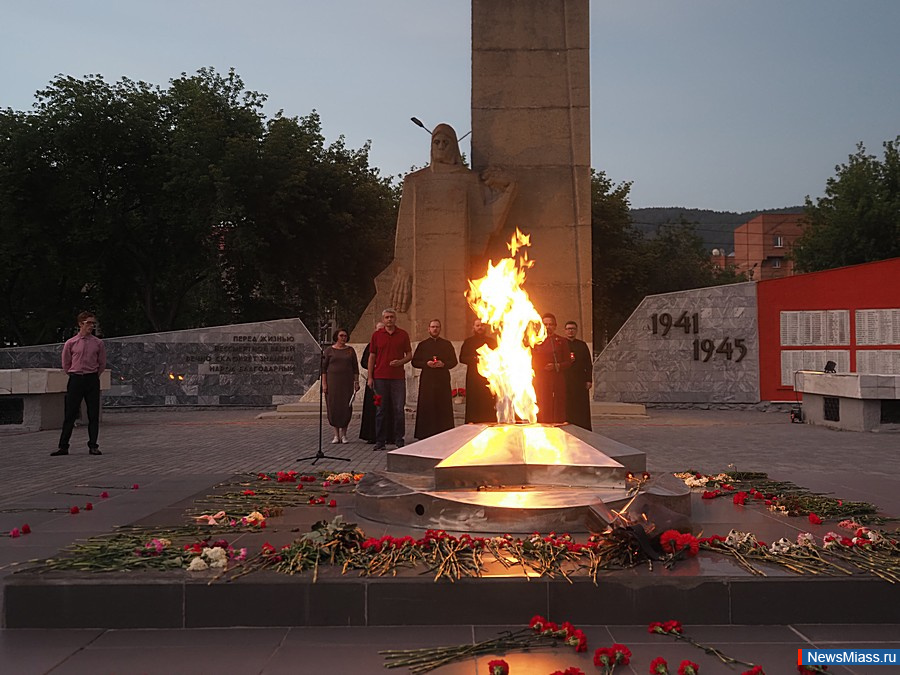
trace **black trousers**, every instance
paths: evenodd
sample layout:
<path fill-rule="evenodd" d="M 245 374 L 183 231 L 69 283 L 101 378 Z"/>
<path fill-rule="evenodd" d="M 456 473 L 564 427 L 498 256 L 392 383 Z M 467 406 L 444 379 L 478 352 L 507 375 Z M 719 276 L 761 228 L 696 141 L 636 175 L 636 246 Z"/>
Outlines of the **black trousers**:
<path fill-rule="evenodd" d="M 65 398 L 65 416 L 58 446 L 61 449 L 69 450 L 69 441 L 80 410 L 82 399 L 86 404 L 88 419 L 88 448 L 98 448 L 100 397 L 100 379 L 98 373 L 80 375 L 70 373 Z"/>

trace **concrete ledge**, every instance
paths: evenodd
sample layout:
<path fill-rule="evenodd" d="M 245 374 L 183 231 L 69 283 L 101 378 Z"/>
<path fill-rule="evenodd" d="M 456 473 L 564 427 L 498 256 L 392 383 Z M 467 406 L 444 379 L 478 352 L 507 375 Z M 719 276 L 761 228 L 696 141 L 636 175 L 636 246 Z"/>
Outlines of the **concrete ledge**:
<path fill-rule="evenodd" d="M 190 628 L 236 626 L 420 626 L 454 624 L 517 625 L 533 613 L 567 618 L 576 624 L 644 625 L 663 616 L 678 616 L 685 624 L 766 625 L 772 622 L 772 608 L 777 606 L 779 623 L 890 623 L 896 621 L 895 609 L 900 600 L 900 587 L 872 577 L 831 578 L 710 576 L 658 573 L 651 578 L 635 575 L 633 570 L 603 574 L 595 586 L 588 578 L 556 579 L 501 578 L 462 579 L 454 583 L 435 583 L 430 577 L 400 572 L 398 577 L 368 578 L 335 575 L 333 570 L 322 568 L 315 584 L 310 573 L 292 576 L 261 572 L 232 583 L 207 583 L 213 574 L 163 573 L 104 573 L 100 574 L 20 573 L 9 578 L 4 589 L 6 628 Z"/>
<path fill-rule="evenodd" d="M 900 423 L 885 423 L 885 406 L 895 405 L 900 397 L 900 375 L 845 373 L 826 373 L 811 371 L 799 371 L 796 375 L 796 391 L 803 393 L 803 416 L 806 423 L 842 430 L 861 431 L 900 431 Z"/>
<path fill-rule="evenodd" d="M 591 413 L 592 417 L 647 417 L 646 408 L 644 404 L 636 403 L 607 402 L 598 401 L 591 401 Z"/>
<path fill-rule="evenodd" d="M 38 368 L 0 370 L 0 399 L 7 400 L 18 398 L 23 402 L 22 423 L 0 425 L 0 431 L 36 431 L 61 428 L 64 420 L 65 393 L 67 389 L 68 377 L 61 369 Z M 100 377 L 101 391 L 110 389 L 110 371 L 106 370 Z M 82 417 L 86 419 L 86 412 L 82 406 Z"/>

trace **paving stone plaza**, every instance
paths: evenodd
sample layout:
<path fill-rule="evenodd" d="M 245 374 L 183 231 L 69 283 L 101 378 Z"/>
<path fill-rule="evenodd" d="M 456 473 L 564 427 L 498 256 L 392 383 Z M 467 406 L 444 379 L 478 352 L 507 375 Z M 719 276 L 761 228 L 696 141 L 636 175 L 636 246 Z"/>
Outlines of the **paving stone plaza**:
<path fill-rule="evenodd" d="M 316 454 L 320 427 L 315 412 L 290 419 L 257 419 L 258 409 L 181 411 L 106 411 L 101 427 L 101 457 L 87 455 L 85 428 L 76 428 L 69 457 L 52 457 L 57 431 L 0 434 L 6 469 L 0 478 L 0 529 L 7 531 L 28 521 L 33 532 L 25 537 L 0 539 L 0 572 L 5 578 L 16 570 L 14 563 L 51 556 L 67 543 L 140 520 L 238 473 L 287 470 L 379 470 L 385 467 L 385 456 L 361 441 L 332 447 L 326 435 L 324 450 L 351 461 L 296 462 L 296 458 Z M 500 628 L 494 625 L 240 627 L 240 607 L 234 607 L 233 627 L 193 629 L 3 629 L 0 633 L 0 673 L 193 673 L 218 671 L 233 673 L 385 673 L 379 650 L 466 643 L 493 637 Z M 849 433 L 790 423 L 787 413 L 732 410 L 679 410 L 650 408 L 646 418 L 594 419 L 594 431 L 646 451 L 650 472 L 695 469 L 712 473 L 733 464 L 741 470 L 754 470 L 844 499 L 869 501 L 888 514 L 900 514 L 900 459 L 896 434 Z M 767 674 L 794 672 L 798 647 L 900 647 L 900 619 L 873 624 L 854 624 L 849 608 L 847 623 L 785 623 L 790 596 L 763 608 L 770 620 L 761 625 L 689 625 L 690 635 L 733 656 L 765 665 Z M 693 647 L 646 633 L 646 625 L 580 625 L 589 637 L 589 654 L 548 651 L 506 654 L 513 673 L 546 673 L 572 666 L 596 672 L 589 655 L 594 648 L 614 642 L 626 643 L 633 651 L 632 665 L 616 672 L 644 673 L 657 655 L 677 665 L 684 658 L 699 663 L 703 673 L 739 673 Z M 99 486 L 110 487 L 110 498 L 97 502 L 93 511 L 75 517 L 48 509 L 88 500 Z M 437 673 L 485 673 L 487 658 L 444 665 Z M 832 673 L 885 673 L 891 668 L 871 666 L 830 667 Z M 358 434 L 358 417 L 350 427 L 351 438 Z"/>

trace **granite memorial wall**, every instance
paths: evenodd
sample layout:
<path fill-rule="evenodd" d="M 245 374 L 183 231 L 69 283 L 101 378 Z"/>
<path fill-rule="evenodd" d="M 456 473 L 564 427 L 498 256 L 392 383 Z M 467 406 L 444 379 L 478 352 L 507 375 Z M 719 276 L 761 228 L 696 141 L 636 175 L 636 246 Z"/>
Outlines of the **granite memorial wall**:
<path fill-rule="evenodd" d="M 218 406 L 223 405 L 268 406 L 297 401 L 319 378 L 320 352 L 317 343 L 299 319 L 278 320 L 106 339 L 108 369 L 111 375 L 111 388 L 103 392 L 103 406 Z M 60 368 L 62 344 L 0 349 L 0 369 L 37 368 Z"/>
<path fill-rule="evenodd" d="M 759 348 L 756 283 L 749 282 L 648 296 L 640 304 L 596 360 L 594 366 L 594 400 L 639 403 L 756 403 L 760 401 L 759 368 Z"/>

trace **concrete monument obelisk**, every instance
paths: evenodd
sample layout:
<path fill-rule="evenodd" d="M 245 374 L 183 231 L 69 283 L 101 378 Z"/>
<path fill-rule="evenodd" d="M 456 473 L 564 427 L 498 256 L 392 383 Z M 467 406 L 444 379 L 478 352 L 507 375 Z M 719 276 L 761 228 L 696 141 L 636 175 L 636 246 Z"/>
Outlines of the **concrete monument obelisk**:
<path fill-rule="evenodd" d="M 447 340 L 460 341 L 468 336 L 473 317 L 464 298 L 468 279 L 482 277 L 489 257 L 497 260 L 507 255 L 506 243 L 516 227 L 533 236 L 531 253 L 537 264 L 529 271 L 528 289 L 539 312 L 554 312 L 560 321 L 577 320 L 587 343 L 591 341 L 591 284 L 588 0 L 472 0 L 472 170 L 462 164 L 455 129 L 440 123 L 432 132 L 430 166 L 405 176 L 392 263 L 375 279 L 376 295 L 354 329 L 356 339 L 367 338 L 383 308 L 393 307 L 414 341 L 426 338 L 429 320 L 441 319 Z"/>
<path fill-rule="evenodd" d="M 553 312 L 560 322 L 576 320 L 588 345 L 592 339 L 590 150 L 589 0 L 518 0 L 511 2 L 472 0 L 472 165 L 476 172 L 490 164 L 504 166 L 518 181 L 518 194 L 507 216 L 505 230 L 492 238 L 486 257 L 503 258 L 512 227 L 532 235 L 530 256 L 537 262 L 529 271 L 526 289 L 539 312 Z"/>

